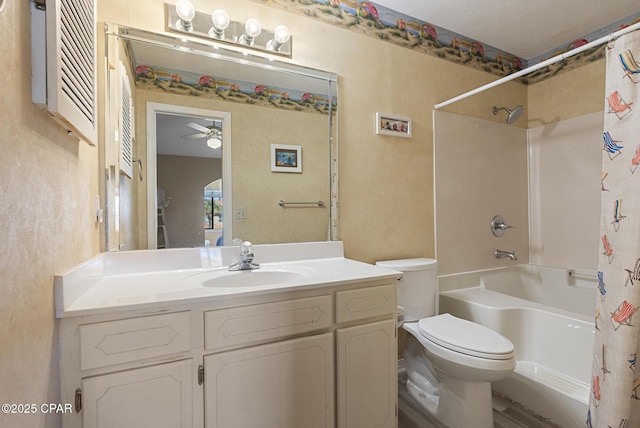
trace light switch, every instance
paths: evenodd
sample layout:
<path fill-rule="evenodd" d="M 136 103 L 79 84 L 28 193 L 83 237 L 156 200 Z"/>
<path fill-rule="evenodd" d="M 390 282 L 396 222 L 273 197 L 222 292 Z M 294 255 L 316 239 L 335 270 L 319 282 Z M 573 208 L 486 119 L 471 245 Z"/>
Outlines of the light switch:
<path fill-rule="evenodd" d="M 247 217 L 247 208 L 236 208 L 234 211 L 234 218 L 237 219 L 246 219 Z"/>

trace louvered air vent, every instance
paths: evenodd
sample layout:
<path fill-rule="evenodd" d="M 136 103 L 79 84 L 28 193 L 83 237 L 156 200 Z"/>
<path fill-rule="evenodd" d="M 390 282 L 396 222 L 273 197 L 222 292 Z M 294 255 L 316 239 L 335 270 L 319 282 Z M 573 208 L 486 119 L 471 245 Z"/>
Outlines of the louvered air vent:
<path fill-rule="evenodd" d="M 46 10 L 39 10 L 32 5 L 32 100 L 46 111 L 64 127 L 79 138 L 95 145 L 97 141 L 96 82 L 96 8 L 94 0 L 46 0 Z M 47 28 L 44 32 L 40 28 Z"/>
<path fill-rule="evenodd" d="M 125 66 L 121 62 L 119 66 L 120 70 L 120 85 L 121 89 L 120 106 L 120 170 L 131 178 L 133 177 L 132 171 L 133 157 L 133 103 L 128 74 Z"/>

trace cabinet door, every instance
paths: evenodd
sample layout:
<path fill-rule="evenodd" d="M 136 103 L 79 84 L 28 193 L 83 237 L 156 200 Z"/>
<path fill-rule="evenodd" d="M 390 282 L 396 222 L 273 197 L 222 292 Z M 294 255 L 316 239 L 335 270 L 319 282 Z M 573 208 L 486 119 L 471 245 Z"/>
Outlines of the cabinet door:
<path fill-rule="evenodd" d="M 397 371 L 396 330 L 395 319 L 337 330 L 337 378 L 338 428 L 383 428 L 396 426 L 397 380 Z"/>
<path fill-rule="evenodd" d="M 84 379 L 82 383 L 83 399 L 83 428 L 113 428 L 136 427 L 171 428 L 192 428 L 192 380 L 196 373 L 192 371 L 192 359 L 131 370 Z"/>
<path fill-rule="evenodd" d="M 207 356 L 205 358 L 205 428 L 326 428 L 334 426 L 334 384 L 333 337 L 331 333 L 307 337 Z"/>

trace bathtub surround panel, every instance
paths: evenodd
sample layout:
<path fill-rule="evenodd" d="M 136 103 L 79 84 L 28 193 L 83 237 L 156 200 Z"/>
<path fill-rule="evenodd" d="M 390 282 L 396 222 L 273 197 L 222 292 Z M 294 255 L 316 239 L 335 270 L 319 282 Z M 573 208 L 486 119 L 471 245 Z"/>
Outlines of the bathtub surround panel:
<path fill-rule="evenodd" d="M 437 255 L 440 275 L 501 266 L 517 263 L 508 258 L 496 259 L 494 253 L 496 249 L 514 251 L 520 262 L 528 260 L 528 207 L 526 130 L 511 125 L 501 124 L 440 111 L 435 111 L 435 197 Z M 507 224 L 515 227 L 506 230 L 501 237 L 496 237 L 491 233 L 490 223 L 495 214 L 500 214 Z"/>
<path fill-rule="evenodd" d="M 638 396 L 640 385 L 635 364 L 639 346 L 640 326 L 637 321 L 640 302 L 640 221 L 640 172 L 635 170 L 640 162 L 640 122 L 635 111 L 629 112 L 627 107 L 632 103 L 634 110 L 640 102 L 640 81 L 633 56 L 640 57 L 640 30 L 621 37 L 610 45 L 607 51 L 606 96 L 602 144 L 602 189 L 600 231 L 601 241 L 598 267 L 599 273 L 598 297 L 595 315 L 597 330 L 593 353 L 593 359 L 590 406 L 586 420 L 588 426 L 638 426 L 640 422 L 640 403 Z M 619 103 L 611 103 L 611 95 L 617 93 L 623 99 Z"/>
<path fill-rule="evenodd" d="M 594 276 L 598 261 L 596 249 L 599 243 L 600 180 L 603 118 L 602 111 L 528 129 L 529 147 L 530 225 L 530 260 L 532 264 L 593 271 Z"/>
<path fill-rule="evenodd" d="M 602 102 L 605 93 L 600 88 L 589 85 L 590 77 L 573 74 L 579 81 L 588 86 L 579 92 L 574 86 L 572 92 L 564 88 L 567 73 L 536 85 L 535 95 L 532 102 L 534 119 L 529 121 L 529 125 L 540 123 L 542 119 L 536 119 L 547 106 L 554 116 L 549 118 L 549 122 L 526 130 L 528 141 L 528 180 L 529 192 L 528 213 L 531 259 L 531 263 L 585 271 L 595 272 L 597 267 L 597 254 L 594 250 L 600 243 L 599 230 L 600 184 L 602 140 Z M 573 98 L 574 93 L 582 92 L 590 94 L 584 96 L 585 108 L 593 113 L 572 117 L 578 111 L 572 111 L 570 103 L 566 112 L 558 110 L 558 106 L 545 104 L 541 96 L 546 92 L 555 93 L 559 91 L 565 98 Z M 444 192 L 436 178 L 436 201 L 444 199 L 450 202 L 470 197 L 482 198 L 460 185 L 463 197 L 457 199 L 449 192 Z M 440 131 L 445 124 L 439 111 L 436 115 L 436 170 L 446 168 L 442 161 L 440 146 Z M 527 225 L 515 224 L 504 212 L 500 212 L 506 223 L 518 228 L 505 230 L 501 238 L 492 238 L 496 244 L 500 244 L 515 233 L 524 231 Z M 441 253 L 441 247 L 453 246 L 462 241 L 458 234 L 453 242 L 443 241 L 446 234 L 438 234 L 438 260 L 447 268 L 447 253 Z M 483 160 L 475 163 L 494 161 L 507 152 L 488 151 L 476 155 Z M 449 185 L 457 183 L 458 177 L 452 168 L 466 168 L 464 163 L 457 162 L 454 166 L 448 166 Z M 465 146 L 473 151 L 475 142 L 482 133 L 475 132 L 466 141 Z M 486 268 L 490 265 L 474 265 L 460 265 L 457 272 Z M 461 233 L 456 224 L 447 225 L 449 235 Z M 439 233 L 444 223 L 437 208 L 438 223 L 436 227 Z M 496 128 L 496 135 L 511 128 Z M 518 262 L 528 262 L 517 252 Z M 454 129 L 460 125 L 456 122 L 447 124 Z M 511 248 L 495 247 L 504 251 Z M 487 195 L 493 190 L 486 187 Z M 446 273 L 456 272 L 449 269 Z"/>

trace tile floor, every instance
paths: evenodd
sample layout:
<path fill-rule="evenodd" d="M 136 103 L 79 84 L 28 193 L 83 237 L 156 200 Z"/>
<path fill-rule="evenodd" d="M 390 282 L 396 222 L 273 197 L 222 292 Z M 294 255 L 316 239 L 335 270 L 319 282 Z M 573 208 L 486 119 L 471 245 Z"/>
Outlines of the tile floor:
<path fill-rule="evenodd" d="M 545 421 L 528 412 L 514 404 L 505 401 L 494 395 L 494 424 L 495 428 L 561 428 L 556 425 Z M 403 373 L 399 373 L 398 395 L 398 428 L 448 428 L 430 415 L 424 415 L 410 395 L 405 387 L 406 377 Z"/>

